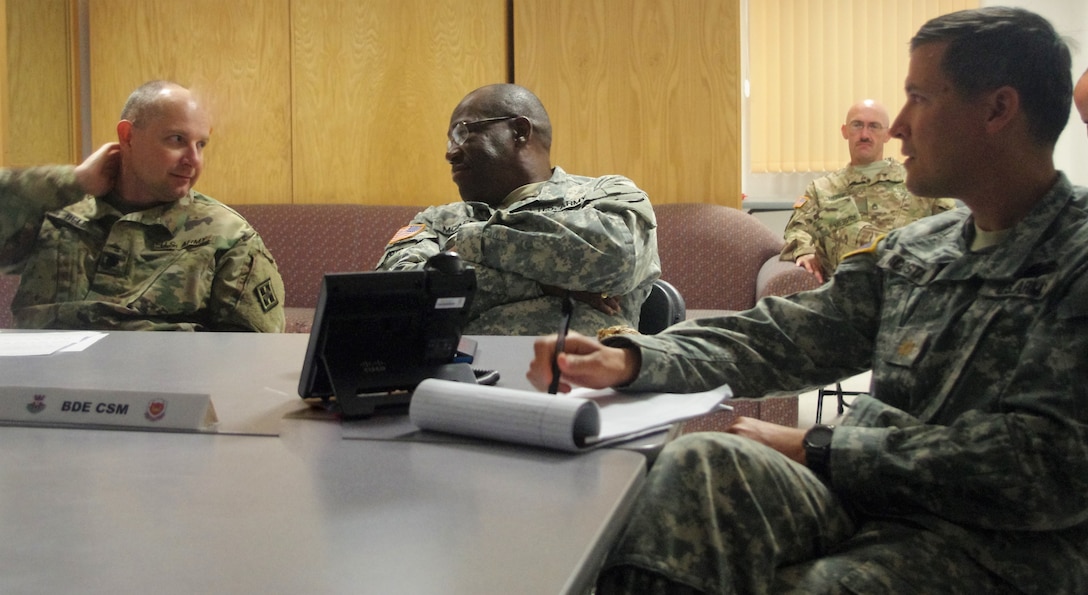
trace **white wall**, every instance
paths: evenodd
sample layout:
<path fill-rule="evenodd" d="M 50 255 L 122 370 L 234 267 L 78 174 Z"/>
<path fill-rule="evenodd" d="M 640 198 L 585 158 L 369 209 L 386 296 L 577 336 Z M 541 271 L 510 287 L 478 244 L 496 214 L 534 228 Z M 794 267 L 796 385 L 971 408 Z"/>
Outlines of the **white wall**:
<path fill-rule="evenodd" d="M 981 5 L 986 6 L 1016 6 L 1031 10 L 1050 20 L 1060 34 L 1068 39 L 1072 51 L 1073 77 L 1074 83 L 1088 67 L 1088 4 L 1081 0 L 1008 0 L 1001 2 L 982 0 Z M 1071 110 L 1070 121 L 1055 147 L 1055 163 L 1057 168 L 1065 172 L 1074 184 L 1088 186 L 1088 133 L 1075 107 Z"/>
<path fill-rule="evenodd" d="M 1074 80 L 1088 68 L 1088 3 L 1083 0 L 1009 0 L 1003 1 L 981 0 L 981 6 L 1001 5 L 1022 7 L 1038 13 L 1050 20 L 1061 35 L 1068 39 L 1073 53 L 1073 72 Z M 771 174 L 751 174 L 749 151 L 750 125 L 748 115 L 750 106 L 748 97 L 742 97 L 742 103 L 742 172 L 742 191 L 749 197 L 759 199 L 780 199 L 787 208 L 803 191 L 808 182 L 827 172 L 802 172 Z M 1075 109 L 1071 109 L 1070 122 L 1055 148 L 1055 163 L 1074 183 L 1088 186 L 1088 134 Z M 745 81 L 748 76 L 748 49 L 747 28 L 742 25 L 741 71 Z M 742 23 L 747 22 L 748 0 L 742 0 Z M 899 152 L 894 140 L 886 154 L 894 155 Z M 844 148 L 843 164 L 847 161 L 846 147 Z M 895 111 L 891 101 L 888 109 Z"/>

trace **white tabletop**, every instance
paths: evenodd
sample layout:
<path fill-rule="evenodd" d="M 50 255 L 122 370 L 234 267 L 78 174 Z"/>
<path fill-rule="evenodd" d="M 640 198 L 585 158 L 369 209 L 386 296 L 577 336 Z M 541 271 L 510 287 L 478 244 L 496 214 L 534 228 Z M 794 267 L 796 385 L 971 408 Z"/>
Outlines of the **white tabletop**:
<path fill-rule="evenodd" d="M 571 455 L 492 444 L 434 444 L 341 439 L 338 423 L 290 418 L 279 422 L 279 436 L 161 433 L 113 430 L 0 427 L 0 593 L 344 593 L 557 593 L 580 589 L 589 583 L 644 477 L 644 458 L 638 453 L 614 449 Z M 35 358 L 0 358 L 0 379 L 46 379 L 49 386 L 119 382 L 142 385 L 154 375 L 167 383 L 212 385 L 213 400 L 225 391 L 255 397 L 295 389 L 305 347 L 305 335 L 113 333 L 85 352 Z M 531 341 L 482 337 L 480 359 L 486 365 L 488 351 L 503 353 L 502 366 L 528 362 L 529 353 L 509 358 L 512 349 L 531 350 Z M 503 370 L 518 387 L 524 370 Z"/>

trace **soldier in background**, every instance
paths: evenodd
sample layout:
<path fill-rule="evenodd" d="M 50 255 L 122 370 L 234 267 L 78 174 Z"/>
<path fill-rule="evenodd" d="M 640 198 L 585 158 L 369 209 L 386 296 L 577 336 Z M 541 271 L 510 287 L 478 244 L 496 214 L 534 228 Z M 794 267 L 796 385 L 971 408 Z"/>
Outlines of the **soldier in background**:
<path fill-rule="evenodd" d="M 1074 186 L 1054 165 L 1052 151 L 1069 118 L 1073 85 L 1070 51 L 1049 21 L 1020 8 L 988 7 L 943 15 L 925 23 L 911 41 L 905 103 L 890 132 L 903 141 L 908 188 L 919 196 L 960 198 L 967 207 L 923 218 L 846 257 L 825 287 L 784 297 L 770 297 L 736 315 L 686 321 L 655 335 L 623 335 L 598 341 L 572 333 L 558 357 L 560 388 L 617 386 L 626 391 L 698 391 L 729 383 L 737 395 L 794 392 L 873 369 L 871 394 L 858 396 L 838 424 L 796 428 L 741 417 L 724 432 L 689 433 L 667 444 L 653 463 L 623 531 L 604 565 L 596 593 L 1088 593 L 1088 223 L 1088 189 Z M 538 339 L 528 377 L 538 389 L 551 383 L 556 336 Z"/>
<path fill-rule="evenodd" d="M 570 327 L 589 334 L 613 325 L 637 328 L 641 307 L 660 272 L 654 211 L 646 194 L 629 179 L 614 174 L 597 178 L 572 175 L 550 164 L 551 124 L 543 105 L 531 91 L 517 85 L 501 84 L 482 87 L 469 93 L 454 110 L 450 119 L 446 156 L 463 202 L 427 208 L 392 237 L 377 268 L 391 270 L 422 268 L 429 257 L 443 250 L 454 250 L 475 269 L 479 284 L 465 332 L 472 334 L 532 335 L 553 332 L 559 323 L 564 295 L 576 299 Z"/>
<path fill-rule="evenodd" d="M 844 255 L 870 243 L 878 236 L 925 216 L 954 208 L 954 200 L 917 197 L 910 193 L 904 184 L 906 173 L 902 165 L 893 158 L 883 158 L 884 146 L 890 138 L 888 131 L 889 117 L 885 107 L 872 100 L 864 100 L 850 107 L 841 130 L 842 137 L 848 142 L 850 161 L 847 167 L 812 181 L 796 204 L 784 235 L 786 241 L 781 254 L 781 260 L 792 260 L 816 276 L 821 283 L 837 268 Z"/>
<path fill-rule="evenodd" d="M 150 81 L 133 92 L 124 106 L 117 128 L 119 142 L 106 144 L 78 166 L 47 166 L 0 171 L 0 272 L 21 274 L 20 284 L 11 306 L 16 328 L 127 330 L 186 330 L 283 332 L 283 283 L 272 257 L 254 229 L 232 209 L 191 189 L 203 170 L 203 151 L 211 131 L 210 117 L 190 91 L 169 81 Z"/>

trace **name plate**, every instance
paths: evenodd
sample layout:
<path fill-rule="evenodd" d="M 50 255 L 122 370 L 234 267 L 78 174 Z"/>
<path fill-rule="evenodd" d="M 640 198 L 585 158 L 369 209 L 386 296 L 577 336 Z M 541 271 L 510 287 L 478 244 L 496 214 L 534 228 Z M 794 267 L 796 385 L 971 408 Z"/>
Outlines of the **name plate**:
<path fill-rule="evenodd" d="M 217 430 L 218 420 L 209 394 L 177 393 L 139 391 L 9 386 L 0 386 L 0 421 L 20 425 L 113 427 L 213 432 Z"/>

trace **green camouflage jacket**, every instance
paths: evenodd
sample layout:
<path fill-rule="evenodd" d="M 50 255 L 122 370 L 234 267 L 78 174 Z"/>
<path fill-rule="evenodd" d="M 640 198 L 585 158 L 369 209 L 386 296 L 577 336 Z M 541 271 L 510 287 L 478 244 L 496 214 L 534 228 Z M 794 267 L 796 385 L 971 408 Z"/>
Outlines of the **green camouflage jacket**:
<path fill-rule="evenodd" d="M 273 259 L 255 230 L 235 210 L 194 191 L 177 202 L 123 215 L 101 199 L 83 195 L 75 182 L 73 166 L 47 166 L 16 170 L 0 170 L 0 272 L 21 274 L 21 283 L 11 306 L 17 328 L 136 330 L 200 330 L 282 332 L 285 325 L 283 306 L 284 286 Z"/>
<path fill-rule="evenodd" d="M 795 260 L 802 255 L 817 254 L 824 272 L 833 272 L 846 254 L 871 243 L 876 237 L 923 217 L 955 208 L 955 201 L 948 199 L 933 199 L 914 196 L 904 187 L 905 169 L 896 160 L 889 158 L 884 160 L 887 165 L 871 178 L 851 166 L 812 181 L 796 204 L 785 231 L 785 244 L 781 253 L 782 260 Z"/>
<path fill-rule="evenodd" d="M 738 316 L 688 321 L 655 336 L 609 338 L 606 344 L 639 346 L 643 367 L 631 390 L 699 391 L 730 382 L 736 394 L 749 396 L 824 385 L 872 367 L 872 397 L 859 396 L 835 431 L 830 458 L 832 488 L 862 515 L 902 518 L 948 537 L 995 574 L 1031 593 L 1088 593 L 1088 189 L 1072 187 L 1063 174 L 1047 196 L 998 245 L 974 254 L 967 250 L 975 229 L 967 208 L 929 217 L 889 234 L 883 242 L 844 260 L 828 285 L 786 298 L 768 298 Z"/>
<path fill-rule="evenodd" d="M 660 276 L 655 216 L 647 195 L 630 180 L 621 176 L 588 177 L 569 175 L 557 166 L 537 193 L 498 210 L 479 202 L 462 202 L 427 208 L 391 240 L 377 268 L 391 270 L 421 268 L 429 257 L 451 246 L 477 272 L 478 288 L 465 332 L 474 334 L 533 335 L 556 333 L 561 313 L 561 298 L 542 294 L 541 285 L 621 296 L 621 312 L 612 317 L 576 301 L 570 328 L 592 335 L 600 328 L 616 325 L 638 326 L 640 309 L 654 280 Z"/>

